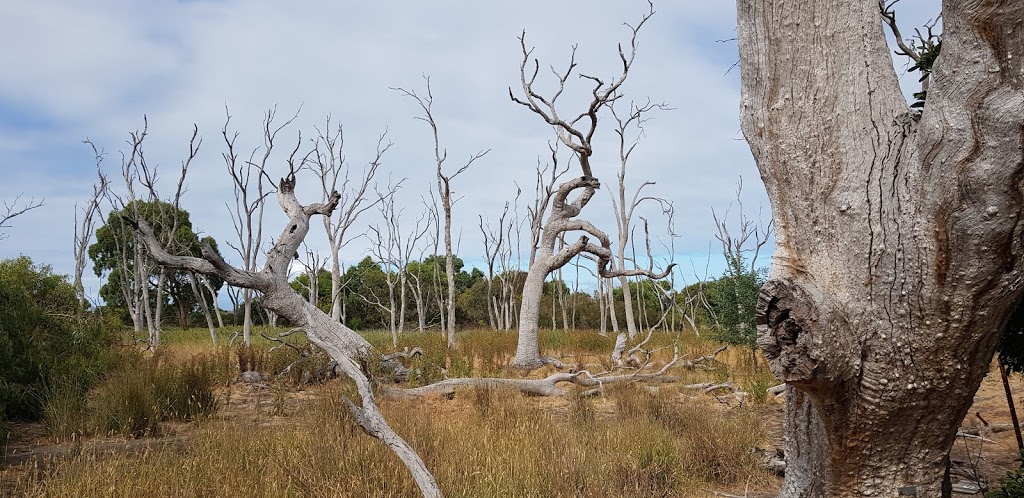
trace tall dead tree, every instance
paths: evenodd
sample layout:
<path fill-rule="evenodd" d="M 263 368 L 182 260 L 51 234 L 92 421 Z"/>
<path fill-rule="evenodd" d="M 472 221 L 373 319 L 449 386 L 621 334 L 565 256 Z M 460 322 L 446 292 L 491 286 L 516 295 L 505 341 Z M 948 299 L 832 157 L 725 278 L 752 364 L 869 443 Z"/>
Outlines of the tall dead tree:
<path fill-rule="evenodd" d="M 556 143 L 549 143 L 549 149 L 551 153 L 551 161 L 542 165 L 538 158 L 535 175 L 534 198 L 532 206 L 527 206 L 526 220 L 530 227 L 531 243 L 528 264 L 532 265 L 535 258 L 537 249 L 540 244 L 543 228 L 543 220 L 553 196 L 556 184 L 564 174 L 568 172 L 570 165 L 568 164 L 562 169 L 557 169 L 558 159 L 558 148 Z"/>
<path fill-rule="evenodd" d="M 423 274 L 426 267 L 424 260 L 428 247 L 423 246 L 418 249 L 418 256 L 415 262 L 415 266 L 410 271 L 407 263 L 407 274 L 409 290 L 412 294 L 417 316 L 417 330 L 421 332 L 427 328 L 427 314 L 431 288 L 426 287 L 424 280 L 428 277 L 432 277 L 435 273 Z M 423 200 L 424 210 L 423 221 L 423 236 L 430 236 L 434 246 L 434 254 L 436 259 L 438 220 L 435 203 L 429 203 Z"/>
<path fill-rule="evenodd" d="M 240 133 L 234 132 L 229 135 L 230 113 L 225 109 L 227 115 L 221 132 L 226 150 L 222 155 L 233 185 L 234 195 L 234 206 L 228 205 L 238 243 L 227 242 L 238 254 L 242 261 L 242 269 L 249 271 L 256 271 L 263 238 L 263 218 L 266 198 L 272 193 L 272 183 L 268 188 L 266 170 L 274 145 L 278 133 L 293 122 L 298 114 L 294 115 L 279 126 L 275 126 L 276 108 L 272 108 L 265 113 L 263 124 L 263 145 L 253 149 L 248 160 L 239 161 L 235 143 Z M 249 345 L 251 338 L 253 288 L 246 287 L 242 289 L 243 308 L 243 328 L 242 332 L 243 344 Z"/>
<path fill-rule="evenodd" d="M 639 138 L 643 131 L 643 124 L 648 117 L 644 116 L 652 111 L 668 109 L 667 105 L 649 102 L 641 105 L 631 103 L 628 114 L 623 116 L 615 112 L 615 105 L 609 106 L 617 125 L 615 131 L 618 137 L 619 147 L 619 170 L 617 176 L 617 192 L 613 193 L 609 190 L 618 233 L 617 248 L 617 264 L 619 268 L 626 268 L 626 246 L 629 240 L 635 209 L 645 202 L 658 202 L 664 210 L 668 202 L 658 197 L 642 195 L 644 189 L 656 183 L 652 181 L 646 181 L 637 186 L 631 195 L 627 194 L 626 179 L 627 165 L 631 155 L 639 143 Z M 633 299 L 628 277 L 624 275 L 618 277 L 624 300 L 624 317 L 627 328 L 627 337 L 632 340 L 637 334 L 637 326 L 632 299 Z M 630 138 L 630 129 L 636 127 L 637 135 Z"/>
<path fill-rule="evenodd" d="M 83 142 L 90 146 L 94 155 L 97 172 L 97 182 L 93 186 L 93 192 L 85 206 L 81 208 L 81 219 L 79 219 L 79 206 L 75 204 L 74 231 L 74 243 L 73 250 L 75 261 L 74 279 L 73 284 L 78 297 L 80 310 L 84 310 L 86 298 L 82 279 L 88 257 L 88 248 L 96 227 L 96 216 L 100 214 L 100 204 L 105 197 L 109 182 L 102 169 L 103 153 L 88 139 Z"/>
<path fill-rule="evenodd" d="M 339 122 L 332 130 L 331 116 L 328 116 L 324 129 L 318 129 L 318 134 L 314 141 L 314 150 L 311 157 L 305 161 L 320 178 L 321 190 L 324 203 L 336 190 L 342 196 L 334 215 L 323 219 L 324 228 L 327 235 L 331 261 L 331 317 L 339 321 L 343 320 L 342 287 L 342 265 L 339 252 L 349 241 L 349 230 L 362 213 L 370 209 L 387 197 L 370 197 L 369 188 L 382 162 L 383 156 L 392 145 L 390 141 L 385 142 L 387 135 L 386 131 L 379 136 L 374 159 L 365 166 L 361 175 L 355 178 L 351 177 L 351 170 L 344 154 L 344 137 L 343 128 Z"/>
<path fill-rule="evenodd" d="M 404 331 L 409 277 L 408 269 L 413 255 L 429 227 L 428 219 L 429 213 L 422 214 L 416 221 L 411 232 L 403 232 L 401 221 L 404 209 L 396 208 L 394 192 L 398 189 L 397 185 L 388 193 L 377 193 L 381 200 L 378 204 L 383 224 L 378 226 L 370 226 L 368 237 L 371 242 L 370 251 L 376 263 L 381 266 L 385 276 L 385 284 L 388 290 L 388 304 L 384 303 L 379 296 L 373 296 L 373 301 L 364 296 L 368 303 L 378 306 L 389 315 L 393 347 L 398 348 L 398 336 Z"/>
<path fill-rule="evenodd" d="M 568 263 L 579 254 L 584 252 L 596 257 L 600 276 L 610 278 L 623 275 L 662 278 L 669 272 L 656 273 L 648 269 L 610 269 L 613 255 L 609 236 L 588 221 L 577 218 L 601 185 L 593 173 L 590 161 L 593 151 L 591 142 L 597 129 L 599 114 L 621 97 L 620 88 L 625 81 L 635 58 L 637 46 L 637 34 L 654 13 L 652 4 L 637 26 L 627 25 L 632 34 L 628 52 L 619 44 L 619 55 L 622 66 L 622 72 L 608 83 L 595 76 L 579 74 L 579 78 L 592 83 L 591 98 L 585 110 L 573 118 L 564 118 L 558 113 L 557 100 L 564 92 L 568 79 L 576 72 L 575 45 L 568 66 L 564 71 L 552 70 L 557 80 L 557 91 L 546 97 L 538 93 L 534 87 L 539 71 L 539 60 L 531 58 L 532 49 L 527 49 L 524 32 L 520 38 L 522 57 L 520 68 L 522 97 L 517 97 L 510 87 L 509 94 L 512 101 L 527 108 L 555 129 L 559 141 L 570 149 L 580 166 L 582 176 L 561 183 L 552 196 L 550 212 L 545 223 L 534 261 L 530 266 L 523 289 L 517 349 L 513 364 L 518 368 L 536 368 L 546 363 L 539 354 L 538 341 L 538 323 L 543 286 L 548 274 Z M 555 251 L 555 243 L 569 232 L 584 232 L 578 240 Z M 576 197 L 570 201 L 569 196 L 575 193 Z M 597 240 L 597 244 L 591 243 L 591 237 Z"/>
<path fill-rule="evenodd" d="M 486 304 L 488 315 L 488 322 L 491 330 L 499 330 L 499 312 L 497 306 L 492 306 L 493 288 L 495 277 L 495 265 L 501 252 L 507 242 L 504 236 L 504 229 L 510 205 L 506 202 L 501 216 L 498 220 L 498 231 L 492 230 L 489 223 L 485 223 L 482 215 L 479 215 L 479 227 L 481 231 L 485 253 L 485 259 L 487 267 Z"/>
<path fill-rule="evenodd" d="M 912 110 L 901 92 L 883 31 L 878 0 L 815 2 L 792 0 L 738 0 L 738 30 L 742 84 L 741 123 L 773 207 L 777 243 L 767 284 L 758 304 L 759 342 L 774 373 L 788 384 L 786 471 L 782 497 L 950 496 L 944 484 L 950 446 L 991 361 L 999 337 L 1024 288 L 1024 152 L 1024 3 L 1016 0 L 944 0 L 942 50 L 934 64 L 923 111 Z"/>
<path fill-rule="evenodd" d="M 426 96 L 421 96 L 415 92 L 399 88 L 394 89 L 403 95 L 414 99 L 424 113 L 416 118 L 428 124 L 431 128 L 434 145 L 434 154 L 436 169 L 437 187 L 444 218 L 444 237 L 446 260 L 447 290 L 446 308 L 447 316 L 444 325 L 444 330 L 449 348 L 455 348 L 455 325 L 456 319 L 455 312 L 456 302 L 454 260 L 451 232 L 451 216 L 452 206 L 457 199 L 453 199 L 452 195 L 451 182 L 458 176 L 464 172 L 476 161 L 488 153 L 489 149 L 478 152 L 470 156 L 468 160 L 453 173 L 444 173 L 443 164 L 447 158 L 447 150 L 441 147 L 439 138 L 438 129 L 432 110 L 433 98 L 431 91 L 429 78 L 425 78 L 426 82 Z"/>

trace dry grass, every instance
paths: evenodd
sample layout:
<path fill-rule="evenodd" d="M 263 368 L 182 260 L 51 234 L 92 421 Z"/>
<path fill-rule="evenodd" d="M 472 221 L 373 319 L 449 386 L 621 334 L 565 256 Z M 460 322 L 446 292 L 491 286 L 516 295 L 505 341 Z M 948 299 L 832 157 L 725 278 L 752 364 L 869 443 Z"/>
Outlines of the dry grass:
<path fill-rule="evenodd" d="M 453 400 L 381 401 L 387 420 L 418 450 L 448 497 L 531 497 L 706 496 L 703 488 L 738 491 L 771 489 L 775 482 L 760 469 L 752 450 L 766 441 L 765 430 L 756 407 L 727 410 L 708 397 L 692 398 L 672 385 L 663 385 L 653 394 L 646 389 L 628 385 L 607 390 L 604 397 L 559 399 L 527 398 L 516 392 L 479 389 L 460 391 Z M 276 410 L 259 413 L 266 424 L 247 417 L 220 416 L 195 422 L 187 445 L 174 440 L 137 454 L 104 455 L 86 451 L 70 459 L 55 460 L 20 477 L 11 492 L 28 496 L 321 496 L 400 497 L 419 495 L 402 464 L 379 442 L 361 433 L 340 401 L 347 388 L 345 382 L 335 381 L 326 386 L 306 388 L 315 395 L 296 410 Z M 402 345 L 425 347 L 429 354 L 420 366 L 423 373 L 431 363 L 441 362 L 468 375 L 501 374 L 514 346 L 515 334 L 478 331 L 461 334 L 459 351 L 447 355 L 435 334 L 406 334 Z M 548 337 L 548 350 L 602 354 L 611 348 L 610 340 L 591 333 L 563 333 Z M 724 366 L 717 371 L 685 374 L 694 381 L 733 376 Z M 691 340 L 686 349 L 698 355 L 714 349 L 714 344 Z M 295 396 L 275 383 L 267 397 Z"/>

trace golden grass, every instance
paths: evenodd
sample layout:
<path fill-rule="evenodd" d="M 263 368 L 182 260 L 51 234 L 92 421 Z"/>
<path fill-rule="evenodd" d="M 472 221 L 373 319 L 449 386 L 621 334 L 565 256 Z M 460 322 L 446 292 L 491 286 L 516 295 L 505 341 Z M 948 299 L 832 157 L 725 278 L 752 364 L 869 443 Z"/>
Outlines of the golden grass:
<path fill-rule="evenodd" d="M 691 396 L 674 385 L 661 385 L 654 394 L 639 386 L 625 385 L 606 390 L 603 397 L 530 398 L 513 391 L 482 389 L 459 391 L 454 399 L 380 400 L 387 421 L 416 448 L 448 497 L 595 497 L 642 496 L 676 497 L 705 496 L 704 488 L 737 492 L 771 489 L 776 483 L 759 468 L 753 449 L 766 443 L 765 429 L 757 406 L 727 410 L 712 399 Z M 156 444 L 142 453 L 107 455 L 87 452 L 65 460 L 55 460 L 20 477 L 11 492 L 27 496 L 221 496 L 230 497 L 277 496 L 416 497 L 419 493 L 404 467 L 382 444 L 359 431 L 340 398 L 350 391 L 345 382 L 335 381 L 323 387 L 306 387 L 306 394 L 315 393 L 295 410 L 276 409 L 259 413 L 258 418 L 223 415 L 195 422 L 184 445 L 178 439 Z M 429 354 L 418 363 L 423 372 L 438 361 L 467 375 L 512 374 L 504 367 L 515 347 L 515 334 L 485 331 L 462 332 L 458 351 L 447 352 L 437 333 L 401 335 L 400 347 L 422 346 Z M 547 353 L 575 352 L 597 361 L 611 349 L 611 339 L 586 332 L 547 334 Z M 763 375 L 739 354 L 722 358 L 735 367 L 706 372 L 678 372 L 686 381 L 699 382 L 728 378 L 740 383 Z M 694 357 L 714 350 L 717 345 L 691 336 L 684 346 Z M 275 383 L 265 397 L 272 397 L 276 406 L 284 407 L 284 396 L 296 396 Z M 390 345 L 388 334 L 370 333 L 371 343 Z M 169 343 L 187 352 L 190 341 Z M 667 345 L 674 336 L 655 338 Z"/>

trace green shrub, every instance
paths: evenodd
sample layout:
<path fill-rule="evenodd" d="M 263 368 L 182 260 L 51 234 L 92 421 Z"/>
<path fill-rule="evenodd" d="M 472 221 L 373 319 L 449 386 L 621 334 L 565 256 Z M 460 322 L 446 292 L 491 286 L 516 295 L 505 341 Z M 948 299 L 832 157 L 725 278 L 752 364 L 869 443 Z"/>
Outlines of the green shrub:
<path fill-rule="evenodd" d="M 28 257 L 0 261 L 0 421 L 6 418 L 36 420 L 42 418 L 52 386 L 64 383 L 76 383 L 83 392 L 105 373 L 121 362 L 122 354 L 118 347 L 118 324 L 81 311 L 74 289 L 64 276 L 54 274 L 49 266 L 33 264 Z"/>

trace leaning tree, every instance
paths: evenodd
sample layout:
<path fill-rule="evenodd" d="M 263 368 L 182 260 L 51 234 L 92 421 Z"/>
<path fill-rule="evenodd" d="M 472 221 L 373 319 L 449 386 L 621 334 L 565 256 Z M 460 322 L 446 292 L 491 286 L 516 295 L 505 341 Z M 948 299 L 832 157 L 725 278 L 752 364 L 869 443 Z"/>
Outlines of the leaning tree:
<path fill-rule="evenodd" d="M 328 217 L 339 207 L 342 197 L 336 190 L 323 202 L 304 205 L 295 197 L 296 173 L 302 169 L 297 146 L 287 160 L 287 173 L 277 184 L 276 195 L 280 206 L 288 220 L 281 233 L 263 254 L 263 263 L 259 269 L 232 266 L 204 239 L 198 255 L 182 251 L 179 244 L 169 244 L 157 227 L 137 210 L 121 209 L 120 221 L 129 226 L 154 262 L 164 268 L 216 277 L 233 287 L 260 292 L 262 307 L 286 319 L 292 326 L 304 331 L 309 341 L 324 350 L 338 364 L 338 369 L 353 381 L 361 399 L 361 407 L 345 397 L 348 408 L 362 429 L 388 446 L 407 467 L 425 497 L 440 497 L 441 493 L 434 478 L 411 446 L 388 425 L 376 404 L 373 385 L 368 374 L 368 364 L 374 348 L 360 335 L 334 319 L 291 287 L 288 279 L 292 262 L 309 231 L 311 218 L 318 215 Z M 125 175 L 126 187 L 133 201 L 138 175 Z M 284 127 L 272 128 L 273 112 L 264 118 L 264 129 L 275 135 Z M 186 176 L 188 163 L 184 163 L 178 183 L 180 195 Z M 145 133 L 132 133 L 136 147 L 141 148 Z M 270 176 L 261 162 L 258 173 L 262 177 Z M 227 156 L 232 155 L 232 139 L 227 138 Z M 237 170 L 228 170 L 237 186 Z"/>
<path fill-rule="evenodd" d="M 778 238 L 768 282 L 759 299 L 759 341 L 775 374 L 788 383 L 786 475 L 782 497 L 949 496 L 949 486 L 943 486 L 951 443 L 990 364 L 1001 331 L 1020 298 L 1024 272 L 1024 188 L 1024 60 L 1024 3 L 1014 0 L 944 0 L 942 52 L 934 65 L 923 111 L 911 110 L 900 90 L 883 31 L 878 0 L 815 1 L 779 0 L 738 0 L 738 28 L 742 85 L 741 126 L 765 183 L 773 209 Z"/>

